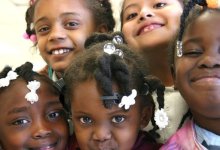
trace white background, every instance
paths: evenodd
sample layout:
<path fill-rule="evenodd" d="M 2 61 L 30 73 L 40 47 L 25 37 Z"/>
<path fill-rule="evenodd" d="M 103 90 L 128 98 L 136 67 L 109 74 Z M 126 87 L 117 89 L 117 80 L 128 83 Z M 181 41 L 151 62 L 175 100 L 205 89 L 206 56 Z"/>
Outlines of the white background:
<path fill-rule="evenodd" d="M 25 26 L 26 28 L 25 19 L 25 12 L 27 8 L 29 0 L 0 0 L 1 1 L 0 8 L 0 70 L 6 65 L 11 65 L 9 66 L 15 67 L 20 65 L 27 61 L 34 63 L 34 70 L 38 70 L 44 66 L 45 64 L 41 57 L 40 57 L 38 53 L 32 46 L 33 45 L 31 41 L 26 40 L 22 37 L 25 32 Z M 113 3 L 114 14 L 117 21 L 119 18 L 119 10 L 120 4 L 122 0 L 111 0 Z M 16 6 L 15 1 L 17 1 L 23 5 L 17 5 Z M 117 25 L 116 30 L 119 30 L 119 25 Z"/>

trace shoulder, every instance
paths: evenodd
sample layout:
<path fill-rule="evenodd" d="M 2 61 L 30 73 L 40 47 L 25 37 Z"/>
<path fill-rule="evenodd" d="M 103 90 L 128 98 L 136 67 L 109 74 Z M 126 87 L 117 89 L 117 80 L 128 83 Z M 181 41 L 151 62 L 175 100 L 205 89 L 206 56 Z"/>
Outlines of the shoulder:
<path fill-rule="evenodd" d="M 150 134 L 144 131 L 140 131 L 136 141 L 133 148 L 131 149 L 134 150 L 147 150 L 145 149 L 152 150 L 158 150 L 162 145 L 163 144 L 157 143 L 156 143 L 154 139 L 150 136 Z"/>

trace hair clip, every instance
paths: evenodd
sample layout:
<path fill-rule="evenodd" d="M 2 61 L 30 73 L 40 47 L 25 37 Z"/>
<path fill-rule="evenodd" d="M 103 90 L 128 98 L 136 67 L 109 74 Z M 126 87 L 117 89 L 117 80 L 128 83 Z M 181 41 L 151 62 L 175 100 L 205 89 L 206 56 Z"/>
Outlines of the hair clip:
<path fill-rule="evenodd" d="M 3 87 L 9 86 L 11 80 L 15 80 L 18 76 L 17 73 L 11 70 L 11 71 L 8 72 L 6 77 L 5 78 L 1 78 L 0 81 L 0 88 Z"/>
<path fill-rule="evenodd" d="M 182 41 L 177 41 L 176 46 L 176 52 L 178 57 L 182 57 L 183 53 L 182 48 Z"/>
<path fill-rule="evenodd" d="M 121 108 L 124 106 L 125 110 L 127 110 L 131 107 L 130 106 L 135 104 L 135 98 L 137 95 L 137 91 L 134 89 L 133 89 L 131 94 L 128 96 L 123 96 L 120 103 L 119 103 L 118 107 Z"/>
<path fill-rule="evenodd" d="M 35 34 L 32 34 L 30 35 L 26 33 L 24 33 L 23 36 L 24 39 L 30 40 L 34 43 L 38 42 L 37 41 L 37 38 Z"/>
<path fill-rule="evenodd" d="M 28 82 L 27 88 L 31 91 L 30 92 L 26 94 L 25 98 L 28 100 L 26 101 L 29 101 L 32 105 L 33 103 L 38 101 L 38 95 L 36 93 L 37 90 L 40 86 L 40 82 L 35 80 L 33 81 Z"/>
<path fill-rule="evenodd" d="M 30 7 L 31 6 L 37 1 L 35 0 L 30 0 L 29 3 Z"/>
<path fill-rule="evenodd" d="M 161 130 L 167 126 L 168 124 L 168 118 L 167 113 L 163 110 L 165 109 L 158 109 L 155 113 L 154 119 L 156 124 L 159 128 Z"/>
<path fill-rule="evenodd" d="M 120 35 L 116 35 L 114 36 L 112 41 L 116 44 L 123 44 L 123 39 Z"/>
<path fill-rule="evenodd" d="M 120 49 L 116 49 L 115 45 L 112 43 L 107 43 L 103 46 L 105 47 L 103 48 L 105 53 L 110 54 L 108 55 L 115 54 L 121 57 L 122 59 L 123 57 L 123 53 Z"/>
<path fill-rule="evenodd" d="M 218 0 L 206 0 L 206 1 L 208 8 L 216 8 L 220 7 L 220 1 Z"/>

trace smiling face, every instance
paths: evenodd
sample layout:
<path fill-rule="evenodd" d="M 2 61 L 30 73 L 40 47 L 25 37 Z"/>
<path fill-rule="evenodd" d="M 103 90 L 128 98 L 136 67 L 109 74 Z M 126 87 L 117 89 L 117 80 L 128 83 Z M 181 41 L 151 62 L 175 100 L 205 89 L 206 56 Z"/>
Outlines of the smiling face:
<path fill-rule="evenodd" d="M 77 139 L 81 149 L 86 150 L 93 150 L 97 149 L 104 150 L 126 150 L 131 149 L 135 142 L 138 133 L 142 125 L 144 128 L 146 124 L 141 123 L 142 117 L 140 99 L 136 98 L 136 104 L 130 107 L 129 111 L 125 111 L 116 105 L 115 105 L 110 109 L 105 108 L 102 100 L 100 91 L 97 87 L 95 80 L 89 80 L 79 84 L 78 86 L 74 88 L 74 92 L 71 98 L 71 103 L 73 119 L 74 128 Z M 118 88 L 113 84 L 113 92 Z"/>
<path fill-rule="evenodd" d="M 3 149 L 7 150 L 11 150 L 15 149 L 17 150 L 32 149 L 45 149 L 58 150 L 65 149 L 66 143 L 67 143 L 68 131 L 67 123 L 65 119 L 64 114 L 63 107 L 59 101 L 59 97 L 58 93 L 44 82 L 41 82 L 41 86 L 37 91 L 38 97 L 39 95 L 39 100 L 33 104 L 31 104 L 25 99 L 25 95 L 30 92 L 27 88 L 27 84 L 22 80 L 18 79 L 12 83 L 5 91 L 0 94 L 0 115 L 1 113 L 0 122 L 0 143 Z"/>
<path fill-rule="evenodd" d="M 155 47 L 166 49 L 170 41 L 173 37 L 179 27 L 180 17 L 182 10 L 181 2 L 177 0 L 125 0 L 124 2 L 122 16 L 122 32 L 124 33 L 127 43 L 131 46 L 138 51 L 142 51 L 146 49 L 150 50 L 151 49 L 156 50 Z"/>
<path fill-rule="evenodd" d="M 220 79 L 220 32 L 219 28 L 220 22 L 220 14 L 216 12 L 206 12 L 200 16 L 186 29 L 183 38 L 183 56 L 179 58 L 175 55 L 175 74 L 176 78 L 175 80 L 175 84 L 189 105 L 195 119 L 197 119 L 197 117 L 205 119 L 212 119 L 220 117 Z"/>
<path fill-rule="evenodd" d="M 84 43 L 86 39 L 91 33 L 95 31 L 95 24 L 93 19 L 92 12 L 88 8 L 83 0 L 41 0 L 37 2 L 34 15 L 34 26 L 37 37 L 38 46 L 41 55 L 48 65 L 52 67 L 55 71 L 59 72 L 63 72 L 69 64 L 76 56 L 80 52 L 84 49 Z"/>

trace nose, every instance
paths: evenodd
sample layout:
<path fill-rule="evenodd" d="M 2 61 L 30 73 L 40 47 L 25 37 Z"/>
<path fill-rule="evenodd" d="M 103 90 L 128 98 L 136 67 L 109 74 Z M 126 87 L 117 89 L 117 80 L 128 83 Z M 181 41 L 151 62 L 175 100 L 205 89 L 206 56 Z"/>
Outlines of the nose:
<path fill-rule="evenodd" d="M 206 54 L 204 54 L 204 58 L 203 56 L 199 62 L 199 68 L 211 68 L 209 69 L 214 68 L 220 68 L 220 56 L 219 52 L 218 54 L 213 51 L 211 52 L 206 52 Z"/>
<path fill-rule="evenodd" d="M 103 126 L 101 127 L 96 127 L 93 133 L 93 140 L 101 142 L 103 142 L 107 140 L 110 140 L 112 136 L 111 133 L 111 132 L 108 127 Z"/>
<path fill-rule="evenodd" d="M 140 13 L 140 17 L 139 20 L 142 21 L 148 18 L 150 18 L 154 16 L 154 13 L 149 9 L 143 8 Z"/>
<path fill-rule="evenodd" d="M 46 122 L 42 122 L 40 121 L 36 123 L 34 123 L 32 129 L 33 127 L 32 131 L 33 129 L 32 133 L 33 133 L 32 135 L 34 139 L 43 139 L 49 137 L 52 133 L 52 131 L 49 125 L 48 126 Z"/>
<path fill-rule="evenodd" d="M 58 41 L 63 40 L 67 37 L 66 32 L 66 31 L 63 27 L 62 25 L 54 25 L 51 29 L 48 40 L 51 41 Z"/>

